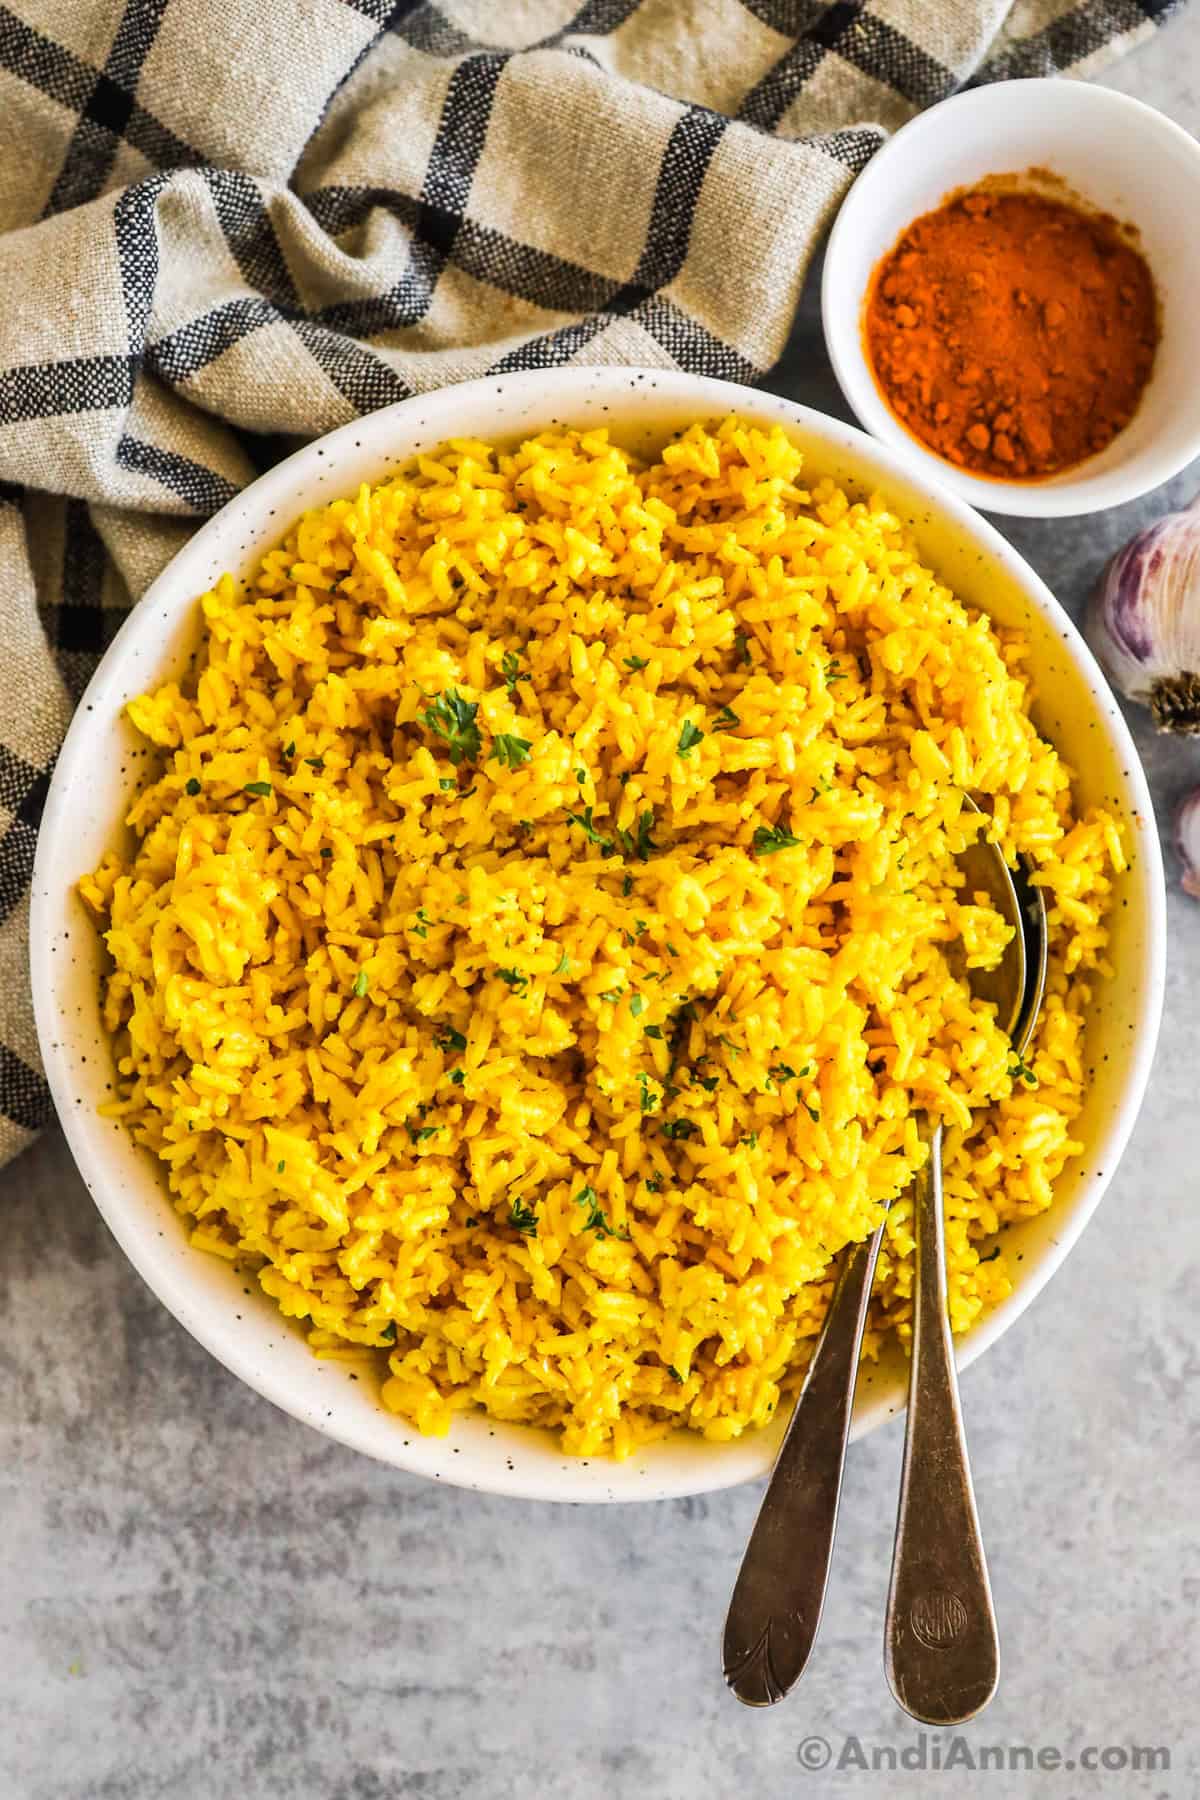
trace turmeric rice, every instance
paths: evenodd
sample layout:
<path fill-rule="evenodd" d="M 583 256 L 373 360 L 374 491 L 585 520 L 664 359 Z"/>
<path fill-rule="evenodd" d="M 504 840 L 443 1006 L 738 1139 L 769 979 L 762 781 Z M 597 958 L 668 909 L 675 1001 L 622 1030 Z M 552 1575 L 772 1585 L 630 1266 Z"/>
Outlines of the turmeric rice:
<path fill-rule="evenodd" d="M 1069 771 L 1031 723 L 1025 645 L 941 586 L 883 496 L 855 504 L 827 479 L 811 479 L 788 436 L 733 420 L 688 428 L 647 465 L 600 432 L 546 431 L 513 450 L 457 439 L 387 480 L 305 514 L 240 587 L 228 576 L 202 598 L 203 642 L 188 674 L 132 702 L 128 716 L 159 754 L 127 817 L 134 845 L 81 884 L 111 953 L 103 1003 L 117 1058 L 113 1111 L 159 1160 L 196 1246 L 241 1265 L 321 1353 L 376 1365 L 385 1404 L 424 1432 L 444 1433 L 462 1408 L 556 1429 L 567 1452 L 624 1454 L 680 1425 L 724 1441 L 763 1423 L 801 1378 L 843 1247 L 887 1221 L 866 1353 L 910 1329 L 913 1245 L 907 1188 L 925 1155 L 919 1115 L 944 1120 L 950 1308 L 958 1333 L 1010 1290 L 998 1228 L 1050 1206 L 1082 1098 L 1082 1030 L 1123 843 L 1111 816 L 1074 811 Z M 1007 930 L 984 896 L 964 892 L 956 855 L 980 825 L 969 792 L 1008 858 L 1029 857 L 1049 903 L 1050 975 L 1041 1025 L 1023 1064 L 966 977 L 1001 954 Z"/>

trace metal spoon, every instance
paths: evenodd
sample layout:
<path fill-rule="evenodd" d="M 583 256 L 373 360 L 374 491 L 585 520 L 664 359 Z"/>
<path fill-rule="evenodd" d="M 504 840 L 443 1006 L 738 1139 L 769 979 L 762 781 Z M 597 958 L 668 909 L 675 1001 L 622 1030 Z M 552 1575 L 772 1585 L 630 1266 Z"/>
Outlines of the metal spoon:
<path fill-rule="evenodd" d="M 747 1705 L 765 1706 L 784 1698 L 804 1670 L 817 1633 L 828 1578 L 863 1330 L 884 1224 L 869 1239 L 847 1248 L 814 1352 L 741 1565 L 725 1626 L 723 1668 L 729 1688 Z M 959 858 L 971 890 L 986 890 L 1000 914 L 1017 928 L 998 970 L 986 973 L 1001 988 L 998 1016 L 1017 1029 L 1028 1016 L 1022 1047 L 1037 1016 L 1045 974 L 1045 914 L 1026 925 L 1011 876 L 997 847 L 985 840 Z M 972 992 L 996 1001 L 996 991 L 984 992 L 985 971 L 970 971 Z M 940 1202 L 940 1130 L 930 1148 Z M 910 1692 L 906 1675 L 893 1676 L 893 1659 L 889 1648 L 889 1680 Z M 899 1667 L 908 1670 L 907 1644 L 901 1631 Z M 906 1549 L 917 1542 L 912 1522 L 907 1522 Z M 987 1590 L 986 1568 L 980 1551 L 979 1564 Z M 925 1255 L 926 1274 L 938 1262 Z M 911 1473 L 907 1440 L 905 1471 Z"/>
<path fill-rule="evenodd" d="M 1000 1671 L 998 1634 L 967 1455 L 947 1303 L 940 1124 L 931 1131 L 930 1155 L 912 1187 L 915 1254 L 913 1334 L 904 1455 L 885 1632 L 885 1671 L 895 1700 L 910 1716 L 930 1725 L 961 1724 L 976 1715 L 993 1696 Z M 1040 1011 L 1045 988 L 1048 938 L 1044 897 L 1021 870 L 1012 882 L 1019 930 L 998 969 L 971 975 L 972 992 L 995 1003 L 1019 1059 L 1024 1056 Z M 981 841 L 960 859 L 969 887 L 996 893 L 988 868 L 999 858 L 994 846 Z M 1016 966 L 1024 965 L 1023 980 L 1016 981 Z"/>

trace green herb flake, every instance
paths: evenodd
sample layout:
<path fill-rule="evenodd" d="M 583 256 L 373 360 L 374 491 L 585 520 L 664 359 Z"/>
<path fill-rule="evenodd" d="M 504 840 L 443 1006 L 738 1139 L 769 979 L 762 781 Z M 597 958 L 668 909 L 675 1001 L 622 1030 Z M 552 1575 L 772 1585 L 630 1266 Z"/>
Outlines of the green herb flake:
<path fill-rule="evenodd" d="M 411 1141 L 415 1145 L 428 1140 L 440 1130 L 441 1126 L 427 1126 L 415 1127 L 410 1123 L 405 1126 Z"/>
<path fill-rule="evenodd" d="M 324 771 L 325 762 L 323 757 L 304 758 L 306 765 L 318 772 Z"/>
<path fill-rule="evenodd" d="M 645 999 L 639 994 L 634 994 L 631 999 L 630 1004 L 630 1009 L 632 1016 L 636 1018 L 641 1016 L 645 1008 Z"/>
<path fill-rule="evenodd" d="M 645 1027 L 645 1035 L 650 1038 L 658 1040 L 663 1040 L 663 1032 L 661 1026 L 652 1024 Z"/>
<path fill-rule="evenodd" d="M 684 1385 L 685 1379 L 683 1375 L 673 1366 L 668 1366 L 668 1374 L 680 1385 Z"/>
<path fill-rule="evenodd" d="M 658 847 L 653 840 L 654 814 L 652 809 L 646 809 L 640 814 L 635 831 L 631 831 L 625 828 L 618 828 L 617 837 L 622 853 L 627 857 L 632 857 L 642 861 L 648 861 L 651 855 Z"/>
<path fill-rule="evenodd" d="M 649 1114 L 655 1111 L 659 1103 L 659 1096 L 650 1089 L 650 1076 L 643 1071 L 638 1073 L 637 1079 L 640 1090 L 640 1108 L 643 1115 Z"/>
<path fill-rule="evenodd" d="M 199 795 L 202 790 L 200 781 L 194 777 L 190 777 L 185 785 L 185 793 L 192 797 Z"/>
<path fill-rule="evenodd" d="M 361 969 L 356 976 L 353 986 L 353 994 L 359 998 L 366 996 L 368 989 L 368 976 L 365 969 Z"/>
<path fill-rule="evenodd" d="M 459 1052 L 465 1051 L 467 1047 L 467 1040 L 464 1034 L 452 1027 L 446 1027 L 439 1033 L 435 1034 L 434 1042 L 437 1047 L 444 1052 L 454 1051 Z"/>
<path fill-rule="evenodd" d="M 294 740 L 286 745 L 283 752 L 284 756 L 289 760 L 294 758 L 296 753 L 296 744 Z"/>
<path fill-rule="evenodd" d="M 476 719 L 479 704 L 465 700 L 454 688 L 437 694 L 419 716 L 425 727 L 444 743 L 452 764 L 457 767 L 464 761 L 473 760 L 478 756 L 481 746 L 481 738 Z"/>
<path fill-rule="evenodd" d="M 727 731 L 741 723 L 740 716 L 730 707 L 726 705 L 720 711 L 713 722 L 713 730 L 718 731 Z"/>
<path fill-rule="evenodd" d="M 593 1231 L 602 1237 L 615 1237 L 629 1242 L 629 1232 L 625 1230 L 615 1230 L 609 1223 L 599 1204 L 595 1190 L 589 1185 L 580 1190 L 573 1198 L 575 1204 L 584 1209 L 586 1213 L 583 1229 Z"/>
<path fill-rule="evenodd" d="M 494 736 L 488 760 L 497 760 L 510 769 L 516 768 L 528 760 L 531 752 L 531 742 L 513 734 L 501 733 Z"/>
<path fill-rule="evenodd" d="M 417 910 L 416 917 L 416 923 L 409 928 L 413 934 L 424 940 L 428 937 L 428 927 L 430 922 L 424 908 L 422 907 Z"/>
<path fill-rule="evenodd" d="M 395 1322 L 391 1321 L 381 1330 L 381 1337 L 384 1342 L 394 1344 L 397 1340 L 397 1328 Z"/>
<path fill-rule="evenodd" d="M 782 1062 L 770 1066 L 768 1072 L 771 1077 L 778 1081 L 797 1079 L 797 1072 L 790 1066 Z"/>
<path fill-rule="evenodd" d="M 444 792 L 456 789 L 458 785 L 456 778 L 452 777 L 439 778 L 439 788 Z"/>
<path fill-rule="evenodd" d="M 685 1141 L 695 1137 L 699 1132 L 699 1126 L 692 1120 L 684 1118 L 671 1121 L 663 1121 L 661 1128 L 664 1136 L 672 1140 Z"/>
<path fill-rule="evenodd" d="M 734 638 L 734 646 L 738 663 L 744 666 L 750 666 L 751 659 L 748 636 L 744 631 L 737 631 Z"/>
<path fill-rule="evenodd" d="M 820 1121 L 820 1110 L 807 1102 L 802 1102 L 811 1119 L 814 1123 Z"/>
<path fill-rule="evenodd" d="M 608 990 L 603 991 L 599 997 L 603 1000 L 614 1005 L 618 1004 L 624 991 L 619 987 Z"/>
<path fill-rule="evenodd" d="M 748 1148 L 753 1149 L 757 1147 L 759 1139 L 758 1133 L 753 1131 L 743 1135 L 740 1142 Z"/>
<path fill-rule="evenodd" d="M 752 841 L 753 854 L 761 857 L 774 854 L 786 849 L 798 846 L 799 841 L 790 831 L 786 825 L 782 823 L 774 827 L 759 826 L 755 830 Z"/>
<path fill-rule="evenodd" d="M 332 847 L 322 847 L 319 852 L 321 859 L 332 859 L 334 853 Z"/>
<path fill-rule="evenodd" d="M 276 1165 L 276 1173 L 281 1174 L 285 1172 L 286 1168 L 286 1161 L 280 1160 Z"/>
<path fill-rule="evenodd" d="M 504 653 L 500 666 L 502 677 L 507 688 L 510 699 L 515 702 L 517 695 L 517 683 L 522 682 L 531 682 L 531 674 L 520 672 L 520 658 L 517 652 L 509 650 Z"/>
<path fill-rule="evenodd" d="M 676 752 L 681 759 L 688 759 L 692 751 L 705 737 L 705 733 L 701 730 L 690 720 L 685 720 L 681 729 Z"/>
<path fill-rule="evenodd" d="M 528 985 L 528 976 L 510 968 L 500 968 L 496 971 L 499 978 L 515 991 L 522 992 Z"/>
<path fill-rule="evenodd" d="M 632 672 L 638 672 L 645 669 L 648 665 L 648 660 L 637 656 L 631 656 L 624 659 L 625 667 Z"/>
<path fill-rule="evenodd" d="M 1028 1088 L 1033 1089 L 1039 1085 L 1038 1078 L 1033 1070 L 1026 1062 L 1023 1056 L 1017 1055 L 1009 1067 L 1008 1072 L 1010 1077 L 1014 1082 L 1019 1081 Z"/>
<path fill-rule="evenodd" d="M 243 792 L 258 797 L 269 797 L 273 792 L 273 788 L 271 783 L 264 781 L 256 781 L 245 784 Z"/>
<path fill-rule="evenodd" d="M 533 1208 L 517 1197 L 513 1197 L 510 1202 L 509 1223 L 523 1236 L 537 1236 L 537 1215 Z"/>
<path fill-rule="evenodd" d="M 594 809 L 589 804 L 578 814 L 567 811 L 566 816 L 568 823 L 578 826 L 584 833 L 588 840 L 598 845 L 606 855 L 611 855 L 613 851 L 612 840 L 598 831 L 593 822 Z"/>

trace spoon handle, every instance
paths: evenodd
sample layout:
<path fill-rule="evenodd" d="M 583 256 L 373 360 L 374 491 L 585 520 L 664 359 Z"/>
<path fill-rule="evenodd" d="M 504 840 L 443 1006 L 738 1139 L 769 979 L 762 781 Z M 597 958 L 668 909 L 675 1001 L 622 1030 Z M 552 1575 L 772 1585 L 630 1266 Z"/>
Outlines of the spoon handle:
<path fill-rule="evenodd" d="M 886 1625 L 885 1664 L 889 1685 L 898 1704 L 914 1718 L 934 1726 L 966 1722 L 985 1706 L 995 1691 L 999 1667 L 998 1635 L 967 1455 L 947 1306 L 941 1160 L 941 1126 L 932 1131 L 929 1160 L 912 1185 L 916 1252 L 912 1355 L 904 1457 Z"/>
<path fill-rule="evenodd" d="M 850 1419 L 864 1325 L 883 1228 L 882 1224 L 870 1239 L 848 1248 L 835 1284 L 829 1308 L 742 1561 L 726 1621 L 723 1652 L 724 1677 L 734 1694 L 747 1705 L 766 1706 L 785 1697 L 807 1664 L 820 1620 L 833 1544 Z"/>

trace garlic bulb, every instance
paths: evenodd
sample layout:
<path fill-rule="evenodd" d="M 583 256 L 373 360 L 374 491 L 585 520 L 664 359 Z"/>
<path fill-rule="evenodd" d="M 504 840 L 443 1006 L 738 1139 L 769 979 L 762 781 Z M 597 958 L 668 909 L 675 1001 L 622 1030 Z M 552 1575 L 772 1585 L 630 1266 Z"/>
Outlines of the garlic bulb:
<path fill-rule="evenodd" d="M 1110 677 L 1123 695 L 1148 705 L 1160 731 L 1200 734 L 1200 496 L 1186 511 L 1165 516 L 1138 534 L 1112 559 L 1102 578 L 1092 604 L 1087 636 Z"/>
<path fill-rule="evenodd" d="M 1181 884 L 1183 891 L 1200 900 L 1200 789 L 1196 789 L 1184 797 L 1176 810 L 1174 826 L 1175 844 L 1182 867 Z"/>

